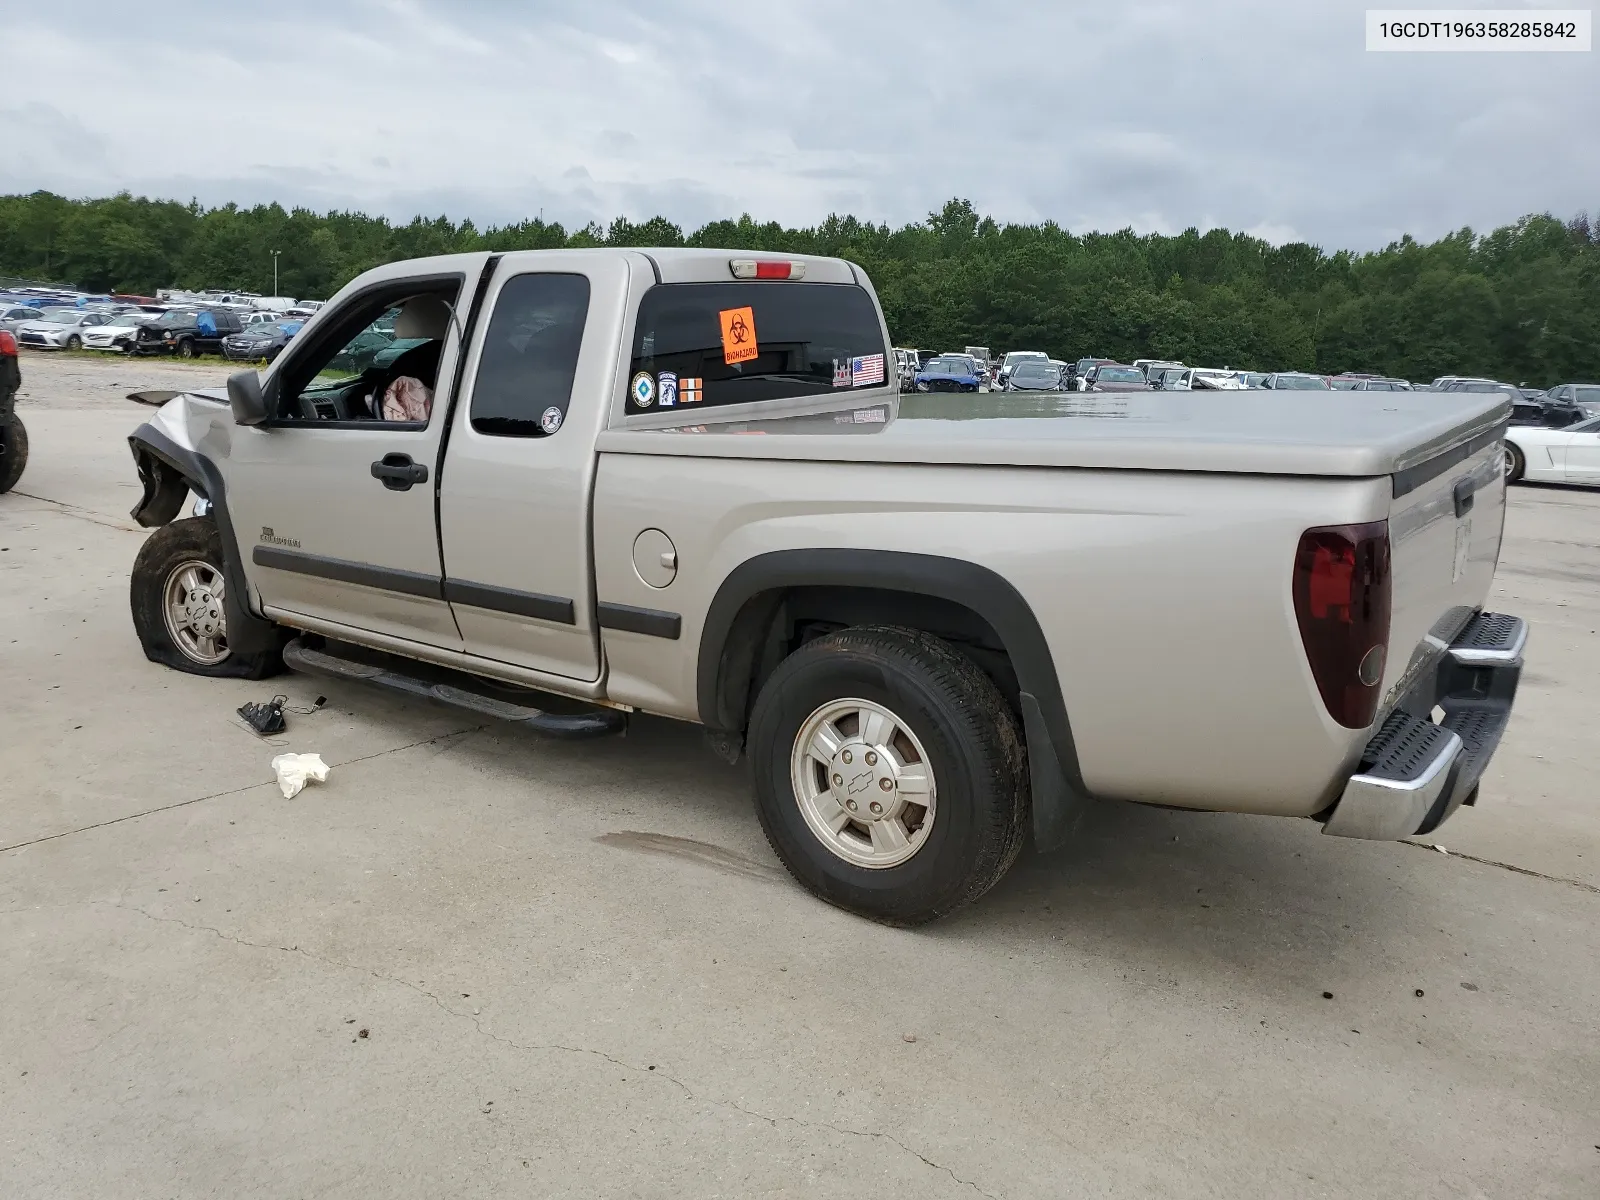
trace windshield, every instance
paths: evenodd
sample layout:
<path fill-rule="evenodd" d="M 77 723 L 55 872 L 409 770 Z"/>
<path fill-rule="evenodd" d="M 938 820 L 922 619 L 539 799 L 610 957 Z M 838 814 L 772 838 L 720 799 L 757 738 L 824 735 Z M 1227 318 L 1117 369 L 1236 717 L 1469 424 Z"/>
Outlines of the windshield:
<path fill-rule="evenodd" d="M 1126 366 L 1102 366 L 1095 372 L 1095 380 L 1099 383 L 1142 383 L 1146 381 L 1142 373 L 1135 368 Z"/>
<path fill-rule="evenodd" d="M 1038 384 L 1046 386 L 1054 386 L 1059 380 L 1059 370 L 1045 362 L 1033 361 L 1026 361 L 1019 364 L 1010 377 L 1015 384 Z"/>
<path fill-rule="evenodd" d="M 1032 360 L 1048 362 L 1048 355 L 1043 352 L 1008 352 L 1003 362 L 1006 367 L 1011 367 L 1023 361 Z"/>
<path fill-rule="evenodd" d="M 172 311 L 160 315 L 153 323 L 162 327 L 175 327 L 190 323 L 194 317 L 193 312 Z"/>
<path fill-rule="evenodd" d="M 1305 375 L 1280 375 L 1275 378 L 1274 387 L 1280 390 L 1331 390 L 1327 381 L 1320 377 Z"/>
<path fill-rule="evenodd" d="M 960 358 L 945 356 L 940 356 L 930 360 L 923 368 L 924 372 L 952 374 L 973 374 L 970 363 Z"/>
<path fill-rule="evenodd" d="M 1567 428 L 1567 432 L 1572 432 L 1577 433 L 1600 432 L 1600 417 L 1593 417 L 1589 419 L 1572 425 Z"/>
<path fill-rule="evenodd" d="M 85 314 L 76 310 L 57 309 L 47 313 L 41 318 L 44 323 L 65 324 L 76 324 Z"/>

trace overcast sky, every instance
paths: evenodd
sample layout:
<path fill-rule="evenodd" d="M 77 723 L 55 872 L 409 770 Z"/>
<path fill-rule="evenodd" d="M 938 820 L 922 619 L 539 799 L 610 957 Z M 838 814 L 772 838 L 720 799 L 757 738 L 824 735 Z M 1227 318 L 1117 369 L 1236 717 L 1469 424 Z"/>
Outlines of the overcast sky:
<path fill-rule="evenodd" d="M 961 195 L 998 220 L 1053 220 L 1074 230 L 1228 228 L 1333 247 L 1377 248 L 1406 231 L 1429 239 L 1465 224 L 1484 230 L 1531 211 L 1600 211 L 1600 62 L 1591 54 L 1381 54 L 1364 52 L 1364 4 L 1342 0 L 1188 0 L 1182 3 L 929 0 L 542 0 L 270 0 L 242 5 L 174 0 L 27 4 L 0 0 L 0 192 L 114 193 L 365 210 L 404 220 L 419 212 L 492 223 L 543 214 L 571 225 L 660 214 L 687 227 L 738 214 L 808 225 L 835 211 L 899 225 Z"/>

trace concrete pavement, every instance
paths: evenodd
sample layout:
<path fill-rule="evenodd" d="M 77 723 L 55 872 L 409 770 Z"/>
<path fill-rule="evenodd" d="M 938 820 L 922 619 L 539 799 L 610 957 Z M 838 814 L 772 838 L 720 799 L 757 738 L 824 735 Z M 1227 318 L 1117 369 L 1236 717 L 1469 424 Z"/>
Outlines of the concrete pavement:
<path fill-rule="evenodd" d="M 197 368 L 26 355 L 23 403 L 35 456 L 17 493 L 0 503 L 0 1185 L 2 1196 L 289 1196 L 1592 1196 L 1600 1192 L 1600 831 L 1590 764 L 1600 610 L 1600 496 L 1553 488 L 1515 488 L 1495 604 L 1534 620 L 1520 710 L 1475 809 L 1461 812 L 1432 839 L 1459 853 L 1323 838 L 1311 823 L 1106 806 L 1068 851 L 1031 855 L 976 908 L 920 932 L 887 930 L 821 905 L 792 884 L 763 842 L 741 772 L 710 757 L 692 728 L 645 717 L 621 741 L 569 746 L 336 683 L 290 677 L 256 684 L 185 677 L 144 661 L 127 618 L 127 572 L 143 536 L 125 517 L 138 492 L 124 437 L 145 415 L 122 392 L 212 376 Z M 330 703 L 266 744 L 242 727 L 233 709 L 277 691 Z M 332 777 L 285 802 L 266 764 L 281 749 L 322 752 Z"/>

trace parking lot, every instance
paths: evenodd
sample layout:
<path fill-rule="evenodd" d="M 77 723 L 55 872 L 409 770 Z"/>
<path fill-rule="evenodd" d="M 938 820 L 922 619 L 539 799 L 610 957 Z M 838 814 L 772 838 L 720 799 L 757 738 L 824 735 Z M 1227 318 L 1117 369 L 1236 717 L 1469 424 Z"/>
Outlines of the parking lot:
<path fill-rule="evenodd" d="M 1600 1192 L 1600 820 L 1592 761 L 1600 686 L 1600 494 L 1537 485 L 1513 488 L 1493 606 L 1533 625 L 1517 712 L 1479 801 L 1419 846 L 1329 839 L 1313 823 L 1103 805 L 1068 850 L 1025 858 L 987 898 L 950 920 L 912 932 L 879 927 L 818 903 L 789 880 L 763 841 L 742 773 L 707 753 L 695 728 L 641 716 L 622 740 L 568 745 L 336 682 L 289 676 L 259 683 L 186 677 L 144 660 L 128 619 L 127 574 L 144 534 L 126 515 L 140 493 L 124 436 L 152 412 L 123 398 L 133 389 L 221 385 L 219 367 L 27 353 L 19 405 L 33 448 L 18 491 L 0 498 L 0 687 L 0 1196 L 249 1196 L 1592 1196 Z M 327 704 L 266 741 L 246 730 L 234 709 L 277 692 Z M 282 750 L 317 752 L 333 767 L 329 781 L 284 801 L 267 763 Z"/>

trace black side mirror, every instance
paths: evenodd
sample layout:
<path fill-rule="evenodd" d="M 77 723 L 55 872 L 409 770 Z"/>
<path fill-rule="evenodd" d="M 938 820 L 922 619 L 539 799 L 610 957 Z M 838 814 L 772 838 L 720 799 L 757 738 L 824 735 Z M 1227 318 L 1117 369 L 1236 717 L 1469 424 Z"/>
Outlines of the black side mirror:
<path fill-rule="evenodd" d="M 269 415 L 261 387 L 259 374 L 254 370 L 246 370 L 231 375 L 226 383 L 232 414 L 236 424 L 247 426 L 257 425 L 266 420 Z"/>

